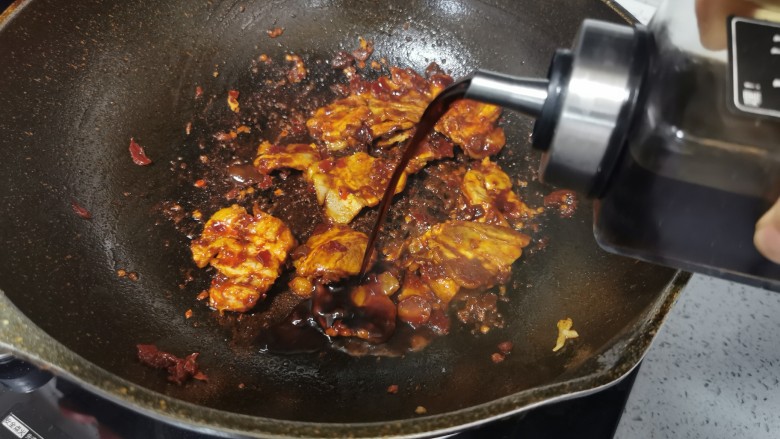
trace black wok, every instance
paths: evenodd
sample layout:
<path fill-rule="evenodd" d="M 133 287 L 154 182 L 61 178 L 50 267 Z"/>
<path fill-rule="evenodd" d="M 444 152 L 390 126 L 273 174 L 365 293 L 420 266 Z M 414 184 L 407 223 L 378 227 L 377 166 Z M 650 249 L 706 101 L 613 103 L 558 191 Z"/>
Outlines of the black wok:
<path fill-rule="evenodd" d="M 591 235 L 591 208 L 584 201 L 573 219 L 550 219 L 543 229 L 551 239 L 546 249 L 520 259 L 509 287 L 510 302 L 501 306 L 508 326 L 477 338 L 464 329 L 434 341 L 426 350 L 399 358 L 350 357 L 342 353 L 272 355 L 232 342 L 221 323 L 193 298 L 197 291 L 179 288 L 183 267 L 191 266 L 187 240 L 168 223 L 158 221 L 156 207 L 182 190 L 171 178 L 169 163 L 198 154 L 188 150 L 183 127 L 193 116 L 192 92 L 198 83 L 221 100 L 229 88 L 250 89 L 249 62 L 263 52 L 277 60 L 290 51 L 325 60 L 341 49 L 353 49 L 359 35 L 375 41 L 376 53 L 393 64 L 423 70 L 430 61 L 437 61 L 456 78 L 479 67 L 527 76 L 544 75 L 553 49 L 570 45 L 582 18 L 621 19 L 611 3 L 592 0 L 442 0 L 373 2 L 368 0 L 141 2 L 31 0 L 17 2 L 0 20 L 0 133 L 1 164 L 0 259 L 0 337 L 3 347 L 142 412 L 194 428 L 257 436 L 337 437 L 420 436 L 444 433 L 610 385 L 632 369 L 641 358 L 688 275 L 606 254 L 598 249 Z M 163 373 L 140 365 L 135 358 L 136 343 L 153 343 L 180 356 L 195 351 L 211 380 L 178 386 L 167 382 Z M 529 121 L 510 113 L 505 122 L 510 145 L 501 160 L 516 177 L 531 181 L 537 158 L 528 152 Z M 559 353 L 550 352 L 556 338 L 556 320 L 571 316 L 581 337 Z M 132 165 L 126 148 L 131 135 L 142 140 L 155 164 L 146 168 Z M 490 362 L 498 342 L 512 340 L 515 352 L 501 364 Z M 138 282 L 116 277 L 119 267 L 140 273 Z M 92 212 L 91 221 L 73 213 L 73 200 Z M 270 40 L 264 31 L 279 25 L 286 30 L 280 38 Z M 396 396 L 385 392 L 390 384 L 400 385 Z M 428 409 L 425 416 L 415 415 L 417 405 Z M 183 317 L 189 307 L 196 311 L 192 320 Z"/>

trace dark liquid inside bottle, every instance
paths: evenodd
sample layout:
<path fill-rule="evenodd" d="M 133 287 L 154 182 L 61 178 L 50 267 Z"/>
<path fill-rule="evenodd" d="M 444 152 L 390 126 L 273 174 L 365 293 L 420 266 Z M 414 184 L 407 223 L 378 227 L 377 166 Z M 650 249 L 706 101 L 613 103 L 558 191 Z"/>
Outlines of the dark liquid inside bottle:
<path fill-rule="evenodd" d="M 769 120 L 757 124 L 756 119 L 737 114 L 728 108 L 728 73 L 724 64 L 679 60 L 655 67 L 648 79 L 653 90 L 644 103 L 644 120 L 631 137 L 604 196 L 596 203 L 595 236 L 600 245 L 610 251 L 648 261 L 734 280 L 774 290 L 780 290 L 780 266 L 764 258 L 753 245 L 753 237 L 756 222 L 771 206 L 776 198 L 776 175 L 767 161 L 728 150 L 730 144 L 766 144 L 779 127 Z M 679 138 L 671 136 L 648 121 L 661 120 L 671 129 L 688 130 Z M 693 138 L 723 139 L 726 146 L 709 147 L 707 143 L 688 144 L 688 134 Z"/>
<path fill-rule="evenodd" d="M 780 290 L 780 267 L 760 255 L 752 243 L 756 220 L 771 207 L 771 202 L 761 198 L 750 197 L 671 179 L 649 171 L 634 161 L 630 154 L 626 155 L 615 175 L 615 180 L 607 194 L 597 203 L 595 218 L 595 236 L 600 245 L 610 251 L 648 261 L 726 278 L 774 290 Z"/>

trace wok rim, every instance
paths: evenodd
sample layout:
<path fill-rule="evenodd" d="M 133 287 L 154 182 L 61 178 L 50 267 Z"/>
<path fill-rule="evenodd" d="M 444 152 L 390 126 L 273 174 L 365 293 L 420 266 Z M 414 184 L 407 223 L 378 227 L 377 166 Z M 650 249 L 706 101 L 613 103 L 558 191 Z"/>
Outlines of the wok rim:
<path fill-rule="evenodd" d="M 615 367 L 607 368 L 582 376 L 545 386 L 535 387 L 481 404 L 450 412 L 421 417 L 384 422 L 356 423 L 328 423 L 280 420 L 223 411 L 194 404 L 173 398 L 137 385 L 91 363 L 49 336 L 16 308 L 4 293 L 0 294 L 0 347 L 17 356 L 78 384 L 91 392 L 146 416 L 191 430 L 230 437 L 285 438 L 339 438 L 343 437 L 362 438 L 384 437 L 417 438 L 446 435 L 524 412 L 545 405 L 594 393 L 618 383 L 640 363 L 683 288 L 691 277 L 690 273 L 677 271 L 659 297 L 648 316 L 637 323 L 637 327 L 626 331 L 629 336 L 622 340 L 622 344 L 631 346 Z M 615 350 L 624 350 L 616 343 L 599 356 L 608 356 Z"/>

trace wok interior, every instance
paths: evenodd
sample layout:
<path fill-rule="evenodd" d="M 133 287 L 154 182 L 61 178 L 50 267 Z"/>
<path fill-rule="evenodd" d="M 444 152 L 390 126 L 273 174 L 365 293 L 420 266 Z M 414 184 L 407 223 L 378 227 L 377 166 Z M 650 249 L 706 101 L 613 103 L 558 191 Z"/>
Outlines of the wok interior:
<path fill-rule="evenodd" d="M 355 48 L 358 35 L 375 41 L 375 57 L 422 71 L 433 60 L 457 77 L 478 67 L 525 75 L 544 75 L 553 49 L 569 46 L 582 18 L 617 19 L 610 9 L 598 1 L 470 1 L 464 0 L 390 1 L 146 2 L 64 2 L 37 0 L 26 5 L 0 32 L 0 120 L 3 170 L 0 287 L 21 310 L 50 335 L 86 359 L 130 381 L 177 398 L 226 411 L 295 421 L 366 422 L 409 418 L 420 404 L 433 414 L 465 408 L 528 389 L 577 376 L 580 365 L 646 318 L 675 272 L 608 255 L 598 249 L 591 235 L 591 207 L 583 200 L 574 219 L 551 219 L 543 227 L 551 242 L 544 251 L 521 257 L 508 288 L 511 301 L 502 307 L 508 326 L 476 338 L 463 329 L 437 340 L 424 351 L 401 358 L 353 358 L 337 352 L 280 356 L 261 353 L 236 341 L 194 297 L 199 290 L 191 287 L 180 290 L 182 267 L 191 267 L 189 241 L 156 215 L 154 207 L 182 189 L 171 179 L 170 162 L 197 158 L 198 151 L 186 148 L 184 125 L 192 118 L 194 87 L 199 84 L 221 104 L 228 89 L 251 90 L 250 61 L 264 52 L 279 62 L 288 51 L 326 60 L 338 50 Z M 135 359 L 136 343 L 153 343 L 178 355 L 200 351 L 200 364 L 211 380 L 179 387 L 165 382 L 164 374 L 140 365 Z M 507 113 L 504 124 L 509 142 L 500 161 L 513 177 L 529 181 L 539 159 L 527 143 L 531 121 Z M 581 337 L 561 352 L 552 354 L 557 320 L 571 316 Z M 126 149 L 131 135 L 141 142 L 154 163 L 151 167 L 133 166 Z M 499 341 L 513 341 L 514 352 L 501 364 L 489 360 Z M 92 211 L 92 220 L 81 220 L 71 209 L 72 200 Z M 140 273 L 138 283 L 116 277 L 118 268 Z M 264 32 L 277 25 L 286 29 L 281 38 L 269 39 Z M 385 392 L 390 384 L 400 385 L 397 396 Z M 192 307 L 196 316 L 186 321 L 183 313 Z"/>

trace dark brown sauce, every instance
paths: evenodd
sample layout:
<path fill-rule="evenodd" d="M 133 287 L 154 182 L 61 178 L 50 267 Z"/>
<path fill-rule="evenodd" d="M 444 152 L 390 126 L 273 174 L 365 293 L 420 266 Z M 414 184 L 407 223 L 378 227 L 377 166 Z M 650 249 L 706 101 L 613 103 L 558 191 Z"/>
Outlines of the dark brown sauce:
<path fill-rule="evenodd" d="M 227 172 L 230 178 L 239 183 L 244 183 L 261 182 L 268 177 L 257 170 L 253 164 L 249 163 L 247 164 L 232 164 L 227 167 Z"/>
<path fill-rule="evenodd" d="M 393 198 L 395 194 L 395 189 L 408 163 L 414 156 L 420 145 L 433 130 L 438 121 L 449 109 L 452 104 L 465 96 L 472 78 L 468 77 L 457 81 L 448 87 L 433 99 L 426 108 L 416 128 L 414 135 L 407 144 L 404 152 L 392 175 L 379 205 L 378 216 L 370 235 L 366 251 L 363 257 L 359 278 L 364 278 L 369 267 L 375 244 Z"/>
<path fill-rule="evenodd" d="M 281 322 L 259 332 L 256 342 L 261 351 L 289 354 L 317 352 L 326 349 L 329 343 L 329 338 L 321 329 L 312 312 L 312 300 L 306 300 L 297 305 L 289 315 Z"/>
<path fill-rule="evenodd" d="M 354 282 L 350 284 L 341 283 L 334 285 L 318 287 L 318 291 L 313 298 L 302 302 L 281 322 L 273 325 L 260 332 L 255 342 L 263 352 L 288 354 L 320 352 L 330 347 L 355 356 L 369 355 L 394 357 L 421 350 L 431 342 L 438 334 L 427 326 L 417 328 L 407 325 L 396 326 L 395 306 L 388 297 L 386 306 L 358 306 L 351 300 L 350 291 L 358 286 Z M 356 336 L 341 336 L 334 334 L 333 327 L 365 331 L 363 338 Z"/>
<path fill-rule="evenodd" d="M 315 352 L 326 348 L 332 341 L 356 338 L 355 342 L 341 347 L 348 352 L 358 352 L 367 350 L 362 345 L 381 344 L 394 335 L 396 327 L 396 308 L 392 300 L 377 289 L 377 284 L 372 274 L 363 285 L 358 283 L 361 278 L 353 277 L 347 281 L 328 285 L 317 284 L 312 298 L 299 304 L 286 319 L 262 332 L 257 340 L 262 350 L 283 353 Z M 362 294 L 364 298 L 359 305 L 353 296 L 356 292 Z"/>

